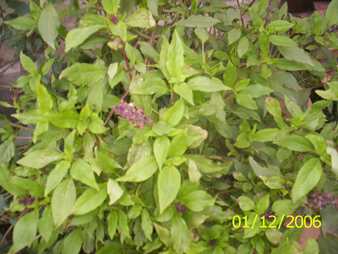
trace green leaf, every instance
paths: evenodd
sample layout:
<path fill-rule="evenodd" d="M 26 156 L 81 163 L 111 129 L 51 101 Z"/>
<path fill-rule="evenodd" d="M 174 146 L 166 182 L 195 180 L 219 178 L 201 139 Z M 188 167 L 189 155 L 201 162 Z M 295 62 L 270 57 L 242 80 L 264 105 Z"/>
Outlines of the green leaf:
<path fill-rule="evenodd" d="M 146 9 L 142 8 L 140 8 L 126 18 L 126 22 L 128 26 L 142 28 L 150 28 L 155 26 L 156 24 L 156 22 L 153 17 L 150 11 Z"/>
<path fill-rule="evenodd" d="M 20 52 L 20 62 L 22 66 L 25 70 L 31 74 L 33 74 L 37 73 L 37 68 L 34 62 L 27 56 L 22 52 Z"/>
<path fill-rule="evenodd" d="M 175 93 L 177 93 L 179 95 L 189 103 L 192 105 L 194 105 L 193 97 L 193 93 L 191 87 L 185 83 L 180 83 L 182 84 L 175 84 L 173 88 Z"/>
<path fill-rule="evenodd" d="M 121 177 L 116 180 L 123 182 L 141 182 L 146 180 L 152 176 L 156 171 L 157 170 L 157 166 L 156 161 L 153 156 L 148 156 L 145 158 L 143 158 L 135 162 L 122 177 Z"/>
<path fill-rule="evenodd" d="M 146 238 L 151 241 L 152 239 L 151 235 L 152 235 L 153 230 L 153 226 L 152 221 L 150 217 L 149 212 L 145 209 L 142 210 L 141 222 L 141 226 L 143 231 Z"/>
<path fill-rule="evenodd" d="M 184 73 L 183 75 L 184 61 L 184 50 L 183 43 L 177 31 L 175 31 L 173 35 L 173 38 L 167 49 L 167 57 L 165 65 L 169 76 L 169 81 L 173 83 L 179 82 L 183 82 L 185 78 Z"/>
<path fill-rule="evenodd" d="M 242 211 L 249 211 L 254 209 L 255 208 L 255 204 L 253 200 L 246 196 L 243 195 L 241 196 L 237 199 L 237 201 Z"/>
<path fill-rule="evenodd" d="M 338 9 L 338 0 L 332 0 L 328 6 L 326 10 L 325 17 L 328 23 L 328 27 L 329 26 L 337 25 L 338 23 L 337 11 Z"/>
<path fill-rule="evenodd" d="M 177 168 L 170 166 L 172 167 L 165 167 L 159 172 L 157 184 L 157 189 L 159 201 L 159 206 L 160 214 L 164 212 L 164 211 L 175 199 L 179 191 L 181 183 L 181 177 L 180 173 L 177 169 Z"/>
<path fill-rule="evenodd" d="M 214 201 L 213 197 L 208 194 L 207 192 L 200 190 L 195 190 L 197 191 L 192 191 L 181 196 L 179 198 L 182 203 L 191 210 L 195 212 L 200 212 L 209 207 L 213 206 L 214 202 Z"/>
<path fill-rule="evenodd" d="M 314 150 L 312 145 L 305 137 L 294 134 L 290 134 L 292 135 L 288 135 L 285 137 L 280 138 L 276 143 L 281 146 L 289 149 L 293 151 L 302 152 L 310 152 Z"/>
<path fill-rule="evenodd" d="M 329 147 L 329 145 L 326 149 L 327 153 L 331 156 L 331 164 L 332 170 L 338 178 L 338 153 L 336 149 L 332 147 Z"/>
<path fill-rule="evenodd" d="M 190 246 L 191 240 L 192 242 L 192 237 L 187 225 L 183 218 L 178 216 L 176 216 L 172 219 L 171 224 L 170 233 L 171 237 L 171 241 L 176 252 L 177 253 L 187 253 L 188 250 Z"/>
<path fill-rule="evenodd" d="M 147 0 L 147 6 L 148 8 L 154 16 L 158 16 L 158 0 Z"/>
<path fill-rule="evenodd" d="M 47 149 L 43 149 L 45 150 L 35 150 L 26 154 L 25 155 L 24 157 L 20 159 L 17 163 L 23 166 L 38 169 L 42 168 L 53 162 L 61 159 L 63 155 L 59 152 L 55 150 Z"/>
<path fill-rule="evenodd" d="M 276 46 L 291 47 L 296 47 L 298 46 L 296 42 L 290 38 L 286 36 L 276 35 L 271 35 L 269 38 L 270 42 L 274 45 Z"/>
<path fill-rule="evenodd" d="M 292 201 L 288 199 L 284 199 L 282 200 L 278 200 L 274 202 L 272 206 L 272 211 L 277 215 L 275 216 L 280 216 L 288 214 L 292 214 L 293 211 L 295 207 Z"/>
<path fill-rule="evenodd" d="M 189 159 L 193 160 L 196 164 L 198 168 L 202 173 L 206 174 L 221 173 L 225 175 L 226 174 L 227 174 L 230 169 L 231 163 L 227 162 L 221 163 L 216 163 L 202 155 L 189 155 Z"/>
<path fill-rule="evenodd" d="M 120 0 L 102 0 L 102 4 L 105 11 L 110 14 L 116 14 L 120 6 Z"/>
<path fill-rule="evenodd" d="M 13 140 L 9 138 L 1 144 L 0 145 L 0 164 L 5 164 L 9 163 L 12 158 L 14 157 L 15 153 L 15 146 Z"/>
<path fill-rule="evenodd" d="M 76 196 L 76 191 L 75 186 L 72 180 L 71 179 L 67 179 L 60 183 L 56 188 L 53 193 L 51 204 L 53 219 L 56 226 L 60 226 L 67 218 L 72 212 L 74 204 L 75 204 Z"/>
<path fill-rule="evenodd" d="M 72 30 L 66 35 L 65 42 L 65 51 L 68 52 L 69 50 L 78 46 L 81 44 L 93 34 L 103 28 L 103 26 L 101 25 L 92 25 L 94 26 L 90 26 L 82 28 L 76 28 Z"/>
<path fill-rule="evenodd" d="M 188 138 L 187 134 L 183 132 L 183 133 L 180 134 L 174 137 L 170 145 L 169 151 L 168 153 L 168 157 L 172 157 L 179 156 L 183 155 L 187 149 L 189 144 L 188 142 Z"/>
<path fill-rule="evenodd" d="M 192 15 L 187 18 L 187 19 L 179 21 L 176 25 L 177 26 L 193 27 L 204 28 L 208 28 L 213 26 L 220 22 L 221 21 L 217 19 L 212 17 L 201 15 Z"/>
<path fill-rule="evenodd" d="M 222 81 L 216 78 L 209 78 L 205 76 L 199 76 L 192 78 L 187 82 L 188 86 L 190 86 L 192 90 L 211 93 L 216 92 L 228 90 L 232 90 L 230 88 L 224 85 Z"/>
<path fill-rule="evenodd" d="M 236 28 L 233 29 L 228 32 L 228 45 L 230 45 L 240 39 L 241 35 L 241 30 Z"/>
<path fill-rule="evenodd" d="M 54 225 L 52 214 L 50 207 L 46 207 L 40 220 L 38 226 L 39 234 L 41 235 L 45 242 L 48 242 L 52 235 L 54 230 L 55 230 Z"/>
<path fill-rule="evenodd" d="M 274 20 L 267 26 L 267 30 L 271 33 L 280 32 L 286 32 L 295 25 L 287 21 L 283 20 Z"/>
<path fill-rule="evenodd" d="M 253 141 L 260 142 L 265 142 L 274 141 L 278 135 L 280 131 L 279 129 L 275 128 L 268 128 L 257 131 L 252 137 Z"/>
<path fill-rule="evenodd" d="M 118 220 L 118 216 L 117 212 L 113 210 L 113 211 L 110 212 L 107 218 L 108 229 L 108 233 L 109 237 L 111 240 L 113 239 L 117 229 Z"/>
<path fill-rule="evenodd" d="M 55 40 L 57 37 L 58 33 L 58 29 L 60 25 L 60 23 L 58 15 L 53 5 L 49 4 L 44 7 L 44 8 L 41 13 L 39 20 L 38 25 L 39 32 L 43 39 L 51 48 L 55 49 Z"/>
<path fill-rule="evenodd" d="M 73 83 L 80 86 L 87 86 L 93 84 L 102 83 L 105 77 L 107 71 L 104 65 L 96 64 L 78 63 L 76 63 L 62 71 L 60 75 L 60 79 L 65 78 L 72 82 Z"/>
<path fill-rule="evenodd" d="M 292 47 L 278 46 L 278 48 L 281 54 L 288 60 L 290 60 L 304 64 L 311 65 L 309 66 L 314 66 L 314 63 L 312 59 L 308 53 L 304 50 L 300 48 L 296 47 Z"/>
<path fill-rule="evenodd" d="M 62 254 L 77 254 L 80 252 L 83 241 L 82 238 L 82 233 L 81 229 L 75 229 L 77 230 L 73 230 L 64 240 L 63 243 Z"/>
<path fill-rule="evenodd" d="M 77 180 L 97 190 L 99 190 L 99 187 L 96 181 L 94 173 L 92 168 L 85 160 L 81 159 L 77 159 L 73 164 L 71 168 L 70 173 L 73 179 Z"/>
<path fill-rule="evenodd" d="M 45 86 L 44 86 L 40 84 L 36 86 L 37 102 L 38 108 L 41 113 L 45 113 L 50 112 L 50 111 L 53 107 L 53 101 Z"/>
<path fill-rule="evenodd" d="M 251 96 L 249 93 L 243 92 L 241 92 L 236 95 L 236 102 L 240 105 L 246 108 L 250 109 L 255 110 L 257 109 L 257 105 L 255 101 Z"/>
<path fill-rule="evenodd" d="M 209 38 L 209 33 L 205 30 L 207 29 L 201 28 L 196 28 L 194 31 L 194 32 L 199 39 L 202 43 L 203 45 Z"/>
<path fill-rule="evenodd" d="M 248 37 L 242 37 L 239 42 L 238 44 L 237 51 L 238 57 L 241 58 L 245 55 L 249 48 L 249 42 L 247 38 Z"/>
<path fill-rule="evenodd" d="M 66 175 L 70 166 L 70 162 L 66 161 L 60 161 L 55 167 L 49 174 L 47 178 L 47 181 L 45 191 L 45 196 L 47 196 L 62 180 Z"/>
<path fill-rule="evenodd" d="M 291 193 L 292 201 L 295 202 L 299 201 L 299 200 L 307 195 L 318 183 L 321 177 L 322 173 L 322 168 L 320 160 L 316 158 L 312 158 L 305 162 L 301 169 L 299 171 L 296 178 L 294 185 L 293 185 Z"/>
<path fill-rule="evenodd" d="M 257 201 L 256 206 L 256 211 L 258 215 L 259 213 L 259 215 L 264 213 L 269 207 L 270 203 L 270 194 L 267 194 L 263 196 Z"/>
<path fill-rule="evenodd" d="M 111 179 L 109 179 L 107 185 L 107 192 L 109 196 L 109 205 L 111 205 L 115 203 L 116 201 L 122 197 L 124 191 L 123 190 L 120 186 L 115 180 Z"/>
<path fill-rule="evenodd" d="M 174 126 L 178 125 L 182 118 L 183 118 L 185 109 L 185 105 L 183 101 L 184 100 L 177 100 L 174 105 L 167 109 L 166 110 L 163 114 L 161 118 L 163 120 L 172 126 Z"/>
<path fill-rule="evenodd" d="M 5 21 L 6 24 L 18 30 L 24 30 L 22 31 L 32 30 L 34 29 L 36 25 L 36 21 L 29 15 L 24 15 L 26 16 L 21 16 L 11 20 Z"/>
<path fill-rule="evenodd" d="M 30 246 L 35 239 L 37 231 L 39 215 L 37 210 L 35 210 L 31 212 L 26 214 L 18 220 L 14 227 L 13 232 L 13 245 L 11 249 L 12 252 L 15 253 L 24 248 Z"/>
<path fill-rule="evenodd" d="M 162 168 L 162 166 L 166 160 L 169 150 L 170 144 L 170 140 L 165 136 L 164 136 L 156 139 L 153 146 L 153 150 L 154 154 L 157 164 L 160 169 Z"/>
<path fill-rule="evenodd" d="M 99 191 L 92 189 L 86 189 L 83 193 L 76 201 L 74 207 L 74 214 L 77 215 L 82 215 L 90 212 L 94 210 L 100 206 L 105 200 L 107 196 L 107 189 L 102 187 L 101 187 Z"/>

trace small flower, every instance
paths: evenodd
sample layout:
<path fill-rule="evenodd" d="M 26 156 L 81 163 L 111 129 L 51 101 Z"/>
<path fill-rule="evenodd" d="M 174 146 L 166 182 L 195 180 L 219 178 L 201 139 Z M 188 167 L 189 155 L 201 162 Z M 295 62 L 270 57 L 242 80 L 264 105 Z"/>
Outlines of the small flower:
<path fill-rule="evenodd" d="M 314 210 L 319 210 L 326 207 L 328 205 L 336 205 L 336 198 L 332 193 L 326 192 L 313 192 L 309 197 L 307 203 L 308 207 L 309 207 Z"/>
<path fill-rule="evenodd" d="M 132 124 L 139 128 L 143 128 L 146 124 L 150 124 L 151 123 L 151 119 L 145 115 L 144 111 L 142 109 L 135 107 L 132 103 L 128 103 L 122 100 L 119 105 L 115 106 L 113 110 L 115 114 L 125 119 Z"/>

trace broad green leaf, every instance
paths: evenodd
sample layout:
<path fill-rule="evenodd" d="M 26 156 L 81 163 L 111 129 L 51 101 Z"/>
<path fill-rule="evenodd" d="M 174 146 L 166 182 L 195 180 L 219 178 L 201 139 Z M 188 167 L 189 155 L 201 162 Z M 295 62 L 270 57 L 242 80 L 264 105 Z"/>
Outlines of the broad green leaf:
<path fill-rule="evenodd" d="M 161 137 L 158 137 L 155 141 L 153 147 L 153 151 L 157 164 L 160 170 L 162 167 L 162 166 L 166 160 L 169 150 L 170 144 L 170 140 L 165 136 Z"/>
<path fill-rule="evenodd" d="M 291 47 L 296 47 L 298 46 L 296 42 L 290 38 L 286 36 L 276 35 L 271 35 L 269 38 L 270 42 L 276 46 Z"/>
<path fill-rule="evenodd" d="M 165 167 L 159 172 L 157 184 L 157 189 L 159 202 L 159 206 L 160 214 L 174 201 L 177 195 L 180 188 L 181 182 L 181 177 L 180 173 L 177 169 L 177 168 L 171 166 L 169 167 Z"/>
<path fill-rule="evenodd" d="M 145 209 L 142 210 L 141 222 L 141 226 L 146 238 L 151 241 L 152 239 L 151 235 L 152 235 L 153 230 L 153 226 L 152 221 L 150 217 L 149 212 Z"/>
<path fill-rule="evenodd" d="M 69 234 L 67 236 L 63 241 L 62 254 L 77 254 L 80 252 L 83 241 L 82 236 L 82 232 L 80 228 L 74 230 Z"/>
<path fill-rule="evenodd" d="M 102 0 L 102 4 L 105 11 L 110 14 L 116 14 L 120 6 L 120 0 Z"/>
<path fill-rule="evenodd" d="M 177 100 L 174 105 L 167 109 L 166 109 L 161 118 L 166 122 L 172 126 L 174 126 L 178 125 L 182 118 L 183 118 L 185 109 L 185 105 L 183 101 L 184 100 Z"/>
<path fill-rule="evenodd" d="M 29 15 L 24 15 L 26 16 L 21 16 L 11 20 L 5 21 L 5 25 L 6 24 L 18 30 L 24 30 L 22 31 L 32 30 L 34 29 L 36 25 L 36 21 Z"/>
<path fill-rule="evenodd" d="M 185 78 L 183 72 L 184 64 L 184 50 L 183 43 L 177 31 L 175 31 L 171 42 L 168 47 L 167 52 L 167 57 L 165 66 L 169 76 L 170 81 L 174 83 L 177 82 L 183 82 Z"/>
<path fill-rule="evenodd" d="M 188 146 L 191 148 L 195 148 L 199 147 L 202 143 L 202 142 L 206 140 L 208 136 L 208 132 L 204 129 L 198 126 L 192 125 L 188 125 L 187 128 L 187 133 L 186 131 L 187 136 Z"/>
<path fill-rule="evenodd" d="M 193 160 L 196 164 L 198 168 L 202 173 L 206 174 L 221 173 L 225 175 L 226 174 L 227 174 L 230 169 L 231 163 L 227 162 L 221 163 L 217 163 L 209 159 L 202 155 L 189 155 L 189 159 Z"/>
<path fill-rule="evenodd" d="M 59 128 L 66 128 L 73 129 L 77 127 L 79 116 L 77 112 L 70 110 L 66 110 L 64 111 L 63 111 L 51 113 L 48 116 L 48 120 L 54 125 Z"/>
<path fill-rule="evenodd" d="M 47 149 L 43 149 L 45 150 L 35 150 L 26 154 L 25 155 L 25 156 L 20 159 L 17 163 L 23 166 L 38 169 L 42 168 L 53 162 L 61 159 L 63 155 L 59 152 L 55 150 Z"/>
<path fill-rule="evenodd" d="M 258 200 L 255 207 L 256 211 L 259 215 L 264 213 L 269 207 L 270 203 L 270 194 L 267 194 L 265 195 L 258 199 Z"/>
<path fill-rule="evenodd" d="M 243 195 L 241 196 L 237 199 L 237 201 L 242 211 L 249 211 L 254 209 L 255 208 L 255 204 L 253 200 L 246 196 Z"/>
<path fill-rule="evenodd" d="M 279 129 L 275 128 L 268 128 L 257 131 L 252 137 L 253 141 L 260 142 L 265 142 L 274 141 L 279 133 L 280 131 Z"/>
<path fill-rule="evenodd" d="M 278 48 L 280 52 L 286 59 L 304 64 L 306 64 L 310 66 L 314 66 L 314 61 L 306 51 L 298 47 L 292 47 L 278 46 Z"/>
<path fill-rule="evenodd" d="M 191 210 L 195 212 L 200 212 L 209 207 L 211 207 L 214 203 L 214 198 L 211 196 L 206 192 L 202 190 L 195 190 L 197 191 L 192 191 L 183 195 L 180 196 L 179 199 L 183 204 Z"/>
<path fill-rule="evenodd" d="M 192 242 L 192 237 L 187 225 L 183 218 L 179 216 L 176 216 L 172 219 L 171 224 L 170 233 L 171 237 L 171 241 L 176 252 L 177 253 L 187 253 L 188 250 L 190 246 L 191 240 Z"/>
<path fill-rule="evenodd" d="M 60 79 L 65 78 L 72 82 L 73 83 L 80 86 L 86 86 L 99 83 L 103 81 L 106 75 L 106 71 L 107 71 L 104 65 L 96 64 L 78 63 L 76 63 L 62 71 L 60 75 Z"/>
<path fill-rule="evenodd" d="M 54 227 L 54 223 L 52 213 L 50 208 L 49 206 L 45 208 L 41 218 L 39 221 L 38 228 L 39 233 L 46 242 L 48 242 L 51 237 L 53 232 L 55 229 Z"/>
<path fill-rule="evenodd" d="M 237 48 L 237 53 L 239 58 L 242 58 L 247 52 L 249 48 L 249 42 L 247 38 L 248 37 L 242 37 L 239 42 Z"/>
<path fill-rule="evenodd" d="M 53 5 L 49 4 L 44 7 L 44 8 L 41 13 L 38 24 L 39 33 L 40 33 L 43 39 L 51 48 L 55 49 L 55 40 L 57 37 L 58 33 L 58 29 L 60 25 L 60 23 L 58 15 Z"/>
<path fill-rule="evenodd" d="M 70 166 L 70 162 L 66 161 L 60 161 L 55 167 L 49 174 L 47 178 L 47 181 L 45 191 L 45 196 L 47 196 L 62 180 L 66 175 Z"/>
<path fill-rule="evenodd" d="M 109 205 L 111 205 L 115 203 L 116 201 L 122 197 L 124 191 L 123 190 L 120 186 L 115 180 L 111 179 L 109 179 L 107 185 L 107 191 L 109 198 Z"/>
<path fill-rule="evenodd" d="M 201 28 L 196 28 L 194 31 L 194 32 L 199 39 L 203 44 L 209 39 L 209 33 L 205 30 L 207 29 Z"/>
<path fill-rule="evenodd" d="M 77 180 L 97 190 L 99 190 L 99 187 L 96 181 L 93 169 L 89 163 L 82 159 L 77 159 L 73 164 L 71 168 L 70 173 L 73 179 Z"/>
<path fill-rule="evenodd" d="M 271 33 L 280 32 L 285 32 L 287 31 L 295 25 L 285 20 L 274 20 L 267 26 L 267 30 Z"/>
<path fill-rule="evenodd" d="M 179 21 L 176 25 L 177 26 L 193 27 L 204 28 L 208 28 L 213 26 L 220 22 L 221 21 L 217 19 L 212 17 L 200 15 L 192 15 L 187 18 L 187 19 Z"/>
<path fill-rule="evenodd" d="M 296 208 L 293 203 L 290 199 L 283 199 L 281 200 L 276 200 L 272 205 L 272 211 L 277 215 L 275 216 L 280 216 L 288 214 L 292 214 L 293 210 Z"/>
<path fill-rule="evenodd" d="M 118 219 L 118 213 L 114 210 L 110 212 L 107 218 L 108 230 L 108 234 L 110 239 L 113 239 L 115 235 L 117 229 Z"/>
<path fill-rule="evenodd" d="M 123 176 L 117 179 L 118 181 L 125 182 L 141 182 L 146 180 L 152 176 L 156 171 L 157 170 L 157 166 L 156 161 L 153 156 L 147 156 L 135 162 L 127 171 Z"/>
<path fill-rule="evenodd" d="M 168 157 L 172 157 L 179 156 L 183 155 L 187 149 L 189 144 L 188 142 L 188 138 L 187 134 L 183 132 L 183 133 L 180 134 L 174 137 L 171 143 L 169 148 Z"/>
<path fill-rule="evenodd" d="M 241 92 L 236 95 L 236 102 L 240 105 L 246 108 L 250 109 L 255 110 L 257 109 L 257 105 L 255 101 L 251 96 L 249 93 L 243 92 Z"/>
<path fill-rule="evenodd" d="M 99 190 L 99 191 L 92 189 L 89 188 L 84 191 L 80 197 L 76 200 L 73 211 L 75 215 L 82 215 L 90 212 L 94 210 L 100 206 L 105 200 L 107 196 L 107 189 L 103 187 L 102 186 Z"/>
<path fill-rule="evenodd" d="M 266 237 L 272 244 L 277 245 L 281 242 L 283 238 L 283 234 L 276 229 L 267 229 L 265 232 Z"/>
<path fill-rule="evenodd" d="M 292 201 L 295 202 L 299 201 L 299 200 L 307 195 L 318 183 L 321 177 L 322 173 L 322 168 L 320 160 L 316 158 L 312 158 L 307 161 L 304 164 L 298 173 L 294 184 L 291 193 Z"/>
<path fill-rule="evenodd" d="M 174 88 L 175 93 L 177 93 L 179 95 L 189 103 L 192 105 L 194 105 L 193 97 L 193 93 L 191 87 L 185 83 L 180 83 L 182 84 L 175 84 L 173 90 Z"/>
<path fill-rule="evenodd" d="M 154 16 L 158 16 L 158 0 L 147 0 L 147 6 L 148 8 Z"/>
<path fill-rule="evenodd" d="M 53 193 L 51 204 L 53 219 L 56 226 L 60 226 L 67 218 L 72 212 L 74 204 L 75 204 L 76 196 L 76 191 L 75 186 L 72 180 L 71 179 L 67 179 L 60 183 L 56 188 Z"/>
<path fill-rule="evenodd" d="M 196 76 L 198 77 L 191 78 L 187 83 L 191 88 L 193 90 L 204 92 L 208 92 L 210 93 L 228 90 L 230 90 L 230 88 L 224 85 L 222 81 L 216 78 L 209 78 L 205 76 Z"/>
<path fill-rule="evenodd" d="M 69 50 L 78 46 L 81 44 L 92 35 L 104 27 L 101 25 L 94 25 L 92 26 L 80 28 L 76 28 L 72 30 L 66 35 L 65 42 L 65 51 L 68 52 Z"/>
<path fill-rule="evenodd" d="M 153 17 L 150 11 L 146 9 L 142 8 L 140 8 L 126 18 L 126 22 L 128 26 L 142 28 L 150 28 L 155 26 L 156 24 L 156 22 Z"/>
<path fill-rule="evenodd" d="M 37 73 L 37 68 L 35 64 L 32 60 L 31 58 L 30 58 L 22 52 L 20 52 L 20 62 L 22 66 L 25 70 L 31 74 L 33 74 Z"/>
<path fill-rule="evenodd" d="M 234 28 L 228 32 L 228 45 L 230 45 L 240 39 L 241 35 L 241 30 L 236 28 Z"/>
<path fill-rule="evenodd" d="M 276 143 L 281 146 L 289 149 L 293 151 L 302 152 L 310 152 L 314 150 L 314 149 L 310 141 L 308 141 L 305 137 L 294 134 L 290 134 L 292 135 L 287 135 L 277 140 Z"/>
<path fill-rule="evenodd" d="M 338 0 L 332 0 L 328 6 L 326 10 L 325 17 L 327 21 L 329 26 L 337 25 L 338 23 L 338 17 L 337 13 L 338 7 Z"/>
<path fill-rule="evenodd" d="M 273 117 L 279 128 L 283 129 L 287 129 L 288 127 L 284 121 L 282 115 L 282 113 L 279 101 L 276 99 L 272 97 L 268 97 L 265 101 L 267 110 Z"/>
<path fill-rule="evenodd" d="M 26 214 L 17 221 L 14 227 L 13 232 L 13 245 L 11 249 L 13 253 L 17 253 L 18 252 L 22 249 L 26 247 L 30 246 L 35 239 L 37 231 L 39 215 L 37 210 L 35 210 L 31 212 Z"/>

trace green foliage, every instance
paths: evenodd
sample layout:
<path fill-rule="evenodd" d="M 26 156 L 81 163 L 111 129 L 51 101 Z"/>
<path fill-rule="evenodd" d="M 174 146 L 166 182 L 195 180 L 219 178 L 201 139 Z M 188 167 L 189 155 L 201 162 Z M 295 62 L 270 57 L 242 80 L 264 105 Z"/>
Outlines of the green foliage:
<path fill-rule="evenodd" d="M 55 1 L 41 1 L 39 6 L 32 0 L 27 15 L 4 21 L 8 26 L 29 38 L 37 37 L 43 45 L 43 54 L 37 56 L 24 50 L 20 55 L 20 61 L 25 72 L 14 85 L 21 92 L 14 102 L 16 123 L 5 122 L 0 131 L 0 185 L 11 197 L 11 203 L 7 210 L 14 220 L 13 241 L 10 254 L 26 249 L 30 253 L 74 254 L 79 253 L 160 253 L 164 254 L 245 253 L 317 253 L 328 246 L 325 241 L 337 244 L 336 239 L 325 238 L 318 243 L 310 239 L 303 247 L 299 242 L 300 229 L 249 227 L 235 230 L 231 222 L 234 215 L 247 218 L 249 224 L 261 216 L 272 213 L 279 217 L 290 214 L 321 215 L 326 235 L 336 236 L 335 208 L 331 206 L 318 211 L 309 206 L 311 191 L 338 193 L 338 127 L 329 117 L 330 111 L 337 121 L 338 82 L 336 56 L 338 36 L 333 32 L 337 24 L 337 1 L 332 1 L 325 15 L 314 14 L 305 18 L 296 18 L 286 13 L 285 7 L 279 8 L 275 1 L 260 0 L 236 9 L 221 1 L 160 1 L 156 0 L 138 1 L 103 0 L 99 1 L 73 1 L 62 7 Z M 75 27 L 69 28 L 64 20 L 70 15 L 78 21 Z M 25 143 L 19 143 L 22 131 L 29 136 Z"/>

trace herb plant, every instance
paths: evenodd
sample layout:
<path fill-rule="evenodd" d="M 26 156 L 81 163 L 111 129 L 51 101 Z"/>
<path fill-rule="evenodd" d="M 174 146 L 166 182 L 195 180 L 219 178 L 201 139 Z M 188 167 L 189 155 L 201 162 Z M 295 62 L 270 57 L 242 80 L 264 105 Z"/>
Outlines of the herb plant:
<path fill-rule="evenodd" d="M 337 202 L 338 152 L 337 104 L 338 96 L 337 51 L 338 0 L 331 1 L 324 17 L 316 12 L 304 19 L 288 15 L 286 3 L 281 7 L 278 1 L 259 0 L 231 8 L 225 1 L 106 0 L 96 1 L 30 1 L 28 14 L 4 22 L 28 37 L 37 36 L 45 43 L 40 55 L 20 52 L 20 62 L 26 73 L 17 80 L 15 87 L 20 93 L 10 106 L 17 110 L 12 119 L 4 120 L 1 130 L 0 161 L 0 186 L 12 195 L 8 212 L 13 220 L 12 243 L 7 253 L 59 253 L 66 254 L 89 253 L 160 253 L 165 254 L 230 253 L 333 253 L 337 248 Z M 278 216 L 295 214 L 321 216 L 323 238 L 318 241 L 311 239 L 302 244 L 299 239 L 303 229 L 253 227 L 233 229 L 232 218 L 238 214 L 252 223 L 256 215 L 263 216 L 269 214 Z M 70 27 L 69 16 L 77 21 Z"/>

